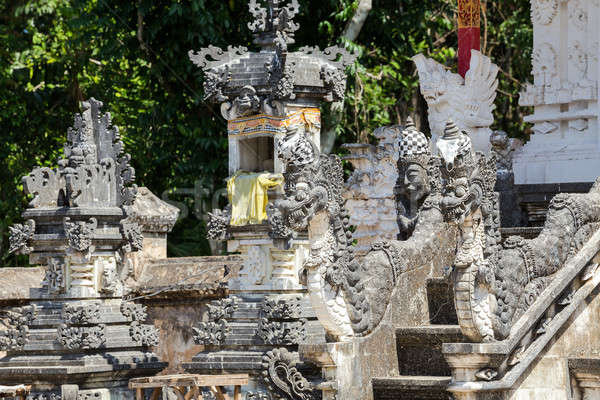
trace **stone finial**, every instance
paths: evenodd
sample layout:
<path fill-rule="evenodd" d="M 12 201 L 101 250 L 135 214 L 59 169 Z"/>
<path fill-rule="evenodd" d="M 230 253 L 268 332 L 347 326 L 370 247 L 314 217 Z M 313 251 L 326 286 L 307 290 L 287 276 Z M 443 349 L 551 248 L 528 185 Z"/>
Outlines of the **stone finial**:
<path fill-rule="evenodd" d="M 451 119 L 447 120 L 443 135 L 436 143 L 436 147 L 443 159 L 448 165 L 452 164 L 457 156 L 466 154 L 472 152 L 471 140 L 467 134 L 461 131 Z"/>
<path fill-rule="evenodd" d="M 25 193 L 35 196 L 29 205 L 30 208 L 65 207 L 119 207 L 129 204 L 134 199 L 136 186 L 126 187 L 135 180 L 135 172 L 129 162 L 131 157 L 123 152 L 123 144 L 117 127 L 112 126 L 110 113 L 101 114 L 102 102 L 92 99 L 82 103 L 83 112 L 75 115 L 73 127 L 69 128 L 63 158 L 58 163 L 58 169 L 36 168 L 22 179 Z"/>
<path fill-rule="evenodd" d="M 317 47 L 306 46 L 294 51 L 288 51 L 288 46 L 294 43 L 294 33 L 300 27 L 292 21 L 299 11 L 298 0 L 283 0 L 249 0 L 250 12 L 256 19 L 248 25 L 255 37 L 255 43 L 262 47 L 260 52 L 249 52 L 247 48 L 230 46 L 225 50 L 212 46 L 195 51 L 191 50 L 187 53 L 191 61 L 203 70 L 205 99 L 215 103 L 220 103 L 223 116 L 228 121 L 254 114 L 264 114 L 285 117 L 285 104 L 302 96 L 304 105 L 317 108 L 322 100 L 329 102 L 342 100 L 346 89 L 345 68 L 354 62 L 356 56 L 342 47 L 332 46 L 322 50 Z"/>
<path fill-rule="evenodd" d="M 260 1 L 256 0 L 250 0 L 249 3 L 250 12 L 256 19 L 248 24 L 249 29 L 254 33 L 255 37 L 254 43 L 264 48 L 270 48 L 275 47 L 281 51 L 287 51 L 287 45 L 295 43 L 294 36 L 294 32 L 299 29 L 299 25 L 293 22 L 293 18 L 299 13 L 299 4 L 297 0 L 292 0 L 285 6 L 281 6 L 282 0 L 266 0 L 266 8 L 260 6 Z"/>

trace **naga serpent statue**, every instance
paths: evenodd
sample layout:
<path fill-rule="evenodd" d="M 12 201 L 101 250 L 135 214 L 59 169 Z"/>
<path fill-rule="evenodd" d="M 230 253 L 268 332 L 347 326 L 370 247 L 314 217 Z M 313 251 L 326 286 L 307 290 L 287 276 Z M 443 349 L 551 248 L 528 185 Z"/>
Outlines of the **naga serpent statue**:
<path fill-rule="evenodd" d="M 315 312 L 330 336 L 336 338 L 343 338 L 368 335 L 379 325 L 387 309 L 394 289 L 404 273 L 416 266 L 430 263 L 442 247 L 453 253 L 456 245 L 456 229 L 445 223 L 441 209 L 441 185 L 438 159 L 431 156 L 430 141 L 409 122 L 403 131 L 399 148 L 402 194 L 407 198 L 405 208 L 409 209 L 408 215 L 400 217 L 400 224 L 407 240 L 373 243 L 370 253 L 359 258 L 354 249 L 348 215 L 342 195 L 344 189 L 343 170 L 338 156 L 321 154 L 301 125 L 290 127 L 278 144 L 278 155 L 285 164 L 285 197 L 272 204 L 268 211 L 274 238 L 288 240 L 294 233 L 308 229 L 311 246 L 310 254 L 303 267 L 303 274 Z"/>
<path fill-rule="evenodd" d="M 600 217 L 600 183 L 596 183 L 588 194 L 559 194 L 552 200 L 543 230 L 537 238 L 528 240 L 517 236 L 509 237 L 501 244 L 499 228 L 498 195 L 494 191 L 496 172 L 495 160 L 480 153 L 474 154 L 469 136 L 460 130 L 450 121 L 447 125 L 443 136 L 436 144 L 442 159 L 441 169 L 443 185 L 441 206 L 445 219 L 459 228 L 460 236 L 453 273 L 453 282 L 456 310 L 461 329 L 467 338 L 474 342 L 487 342 L 506 339 L 510 334 L 511 328 L 552 281 L 554 275 L 583 245 L 599 227 Z"/>

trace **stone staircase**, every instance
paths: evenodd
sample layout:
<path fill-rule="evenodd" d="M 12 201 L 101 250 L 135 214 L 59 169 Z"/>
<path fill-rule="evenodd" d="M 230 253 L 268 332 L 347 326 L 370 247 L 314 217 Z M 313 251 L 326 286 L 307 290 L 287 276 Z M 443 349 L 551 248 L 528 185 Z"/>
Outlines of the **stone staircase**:
<path fill-rule="evenodd" d="M 372 378 L 373 394 L 374 400 L 398 400 L 453 399 L 446 389 L 451 381 L 451 371 L 442 353 L 442 344 L 463 342 L 464 338 L 458 325 L 451 294 L 446 279 L 433 279 L 428 281 L 427 287 L 430 321 L 429 325 L 410 327 L 397 327 L 395 331 L 396 346 L 399 371 L 399 375 L 395 377 L 377 378 Z"/>
<path fill-rule="evenodd" d="M 451 371 L 442 354 L 442 343 L 464 342 L 463 336 L 458 325 L 427 325 L 427 326 L 396 328 L 396 337 L 399 372 L 399 376 L 387 378 L 373 378 L 372 383 L 375 400 L 440 399 L 452 399 L 451 395 L 445 391 L 451 380 Z"/>

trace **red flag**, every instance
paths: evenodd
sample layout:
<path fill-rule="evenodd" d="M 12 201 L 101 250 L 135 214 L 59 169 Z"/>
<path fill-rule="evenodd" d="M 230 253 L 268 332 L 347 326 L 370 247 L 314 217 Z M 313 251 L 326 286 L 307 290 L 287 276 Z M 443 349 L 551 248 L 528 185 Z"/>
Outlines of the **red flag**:
<path fill-rule="evenodd" d="M 480 0 L 458 0 L 458 66 L 459 74 L 464 77 L 469 68 L 472 49 L 480 50 Z"/>

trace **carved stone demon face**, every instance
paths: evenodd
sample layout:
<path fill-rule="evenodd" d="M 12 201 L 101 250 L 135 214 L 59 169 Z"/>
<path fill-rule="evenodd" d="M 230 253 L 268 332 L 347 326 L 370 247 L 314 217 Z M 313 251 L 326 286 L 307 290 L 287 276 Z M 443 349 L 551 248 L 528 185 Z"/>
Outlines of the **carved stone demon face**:
<path fill-rule="evenodd" d="M 241 89 L 240 94 L 234 101 L 234 107 L 238 116 L 244 116 L 249 115 L 253 113 L 259 109 L 260 103 L 255 89 L 251 86 L 246 86 Z"/>

